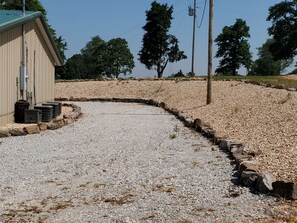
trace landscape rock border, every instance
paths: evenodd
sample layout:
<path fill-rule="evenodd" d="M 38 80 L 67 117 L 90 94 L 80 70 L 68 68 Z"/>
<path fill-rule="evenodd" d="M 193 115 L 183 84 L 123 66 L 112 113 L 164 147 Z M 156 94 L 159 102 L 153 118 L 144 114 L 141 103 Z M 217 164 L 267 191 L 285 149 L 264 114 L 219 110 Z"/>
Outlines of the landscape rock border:
<path fill-rule="evenodd" d="M 55 101 L 74 101 L 85 102 L 89 101 L 96 102 L 113 102 L 136 103 L 160 107 L 172 114 L 181 121 L 188 127 L 193 129 L 201 134 L 230 155 L 231 158 L 234 159 L 239 176 L 240 182 L 245 186 L 256 190 L 261 193 L 272 194 L 291 200 L 297 200 L 297 182 L 290 182 L 278 181 L 269 173 L 261 173 L 259 170 L 259 163 L 254 158 L 256 154 L 246 152 L 244 149 L 244 144 L 238 142 L 234 142 L 223 138 L 217 135 L 216 132 L 209 124 L 205 123 L 199 118 L 193 120 L 189 117 L 183 115 L 181 112 L 174 108 L 170 108 L 163 102 L 159 102 L 152 99 L 123 98 L 88 98 L 84 97 L 80 98 L 75 98 L 72 97 L 68 98 L 56 98 Z"/>
<path fill-rule="evenodd" d="M 22 128 L 6 128 L 0 127 L 0 138 L 8 137 L 13 136 L 21 136 L 29 134 L 35 134 L 48 130 L 53 130 L 58 129 L 66 125 L 71 124 L 76 120 L 82 115 L 80 107 L 74 104 L 70 104 L 64 103 L 62 106 L 72 107 L 73 111 L 68 115 L 61 115 L 56 118 L 55 118 L 50 122 L 43 122 L 39 124 L 31 124 Z"/>

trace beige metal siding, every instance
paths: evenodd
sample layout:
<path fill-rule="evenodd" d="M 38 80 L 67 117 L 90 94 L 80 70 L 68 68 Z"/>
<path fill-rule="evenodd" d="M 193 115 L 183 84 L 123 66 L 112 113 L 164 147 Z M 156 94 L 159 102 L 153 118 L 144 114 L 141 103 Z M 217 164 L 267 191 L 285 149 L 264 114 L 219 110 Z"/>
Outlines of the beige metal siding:
<path fill-rule="evenodd" d="M 13 117 L 14 107 L 15 102 L 19 99 L 19 90 L 16 85 L 17 79 L 20 75 L 21 57 L 21 50 L 20 52 L 22 40 L 21 35 L 21 26 L 16 28 L 0 34 L 0 124 L 12 123 L 14 119 Z"/>
<path fill-rule="evenodd" d="M 26 34 L 27 64 L 28 86 L 28 92 L 32 94 L 32 99 L 27 98 L 32 105 L 52 100 L 54 100 L 54 75 L 55 69 L 54 64 L 54 60 L 46 43 L 35 21 L 25 24 Z M 13 122 L 14 107 L 15 101 L 22 99 L 20 94 L 19 83 L 17 87 L 17 79 L 20 80 L 20 69 L 22 58 L 22 26 L 19 27 L 0 34 L 0 125 L 2 125 Z"/>
<path fill-rule="evenodd" d="M 26 25 L 26 39 L 28 56 L 27 61 L 28 77 L 28 92 L 32 93 L 33 98 L 32 99 L 33 104 L 38 103 L 54 100 L 54 74 L 55 70 L 53 57 L 52 57 L 49 49 L 46 44 L 44 39 L 35 22 L 31 22 Z"/>

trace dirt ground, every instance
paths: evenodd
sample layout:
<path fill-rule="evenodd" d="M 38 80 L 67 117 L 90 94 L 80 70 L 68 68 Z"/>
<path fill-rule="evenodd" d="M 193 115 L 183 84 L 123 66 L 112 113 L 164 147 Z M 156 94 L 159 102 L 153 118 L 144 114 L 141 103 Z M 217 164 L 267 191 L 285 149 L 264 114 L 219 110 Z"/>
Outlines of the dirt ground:
<path fill-rule="evenodd" d="M 233 81 L 217 81 L 213 82 L 213 90 L 212 95 L 213 101 L 210 105 L 206 105 L 206 81 L 176 81 L 122 80 L 116 81 L 64 82 L 56 84 L 56 97 L 70 98 L 71 97 L 77 98 L 81 97 L 94 98 L 138 98 L 153 99 L 164 103 L 169 107 L 177 109 L 193 119 L 198 118 L 211 125 L 216 131 L 219 136 L 245 144 L 247 150 L 257 154 L 256 158 L 259 162 L 261 171 L 273 173 L 276 179 L 281 180 L 297 181 L 297 171 L 296 167 L 297 159 L 297 92 L 290 92 L 286 90 L 269 88 Z"/>

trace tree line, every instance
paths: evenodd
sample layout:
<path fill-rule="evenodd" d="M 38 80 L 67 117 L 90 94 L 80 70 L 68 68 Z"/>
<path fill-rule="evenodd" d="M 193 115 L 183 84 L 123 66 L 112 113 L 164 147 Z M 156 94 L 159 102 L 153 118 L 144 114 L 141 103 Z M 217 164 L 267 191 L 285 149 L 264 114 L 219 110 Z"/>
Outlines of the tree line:
<path fill-rule="evenodd" d="M 218 47 L 215 57 L 220 58 L 219 65 L 215 72 L 218 75 L 237 75 L 238 69 L 242 66 L 246 68 L 248 75 L 279 75 L 288 67 L 293 63 L 293 59 L 297 54 L 297 0 L 285 0 L 270 7 L 267 20 L 272 22 L 272 26 L 267 29 L 270 37 L 262 46 L 258 48 L 258 58 L 253 62 L 248 39 L 250 38 L 249 27 L 244 20 L 238 18 L 232 26 L 225 26 L 215 40 Z M 79 54 L 76 54 L 66 60 L 65 51 L 67 48 L 67 44 L 61 36 L 58 37 L 54 29 L 50 28 L 61 55 L 66 62 L 64 66 L 56 69 L 56 77 L 63 79 L 92 79 L 99 78 L 103 76 L 110 77 L 117 77 L 121 74 L 130 74 L 135 65 L 133 56 L 128 46 L 128 42 L 122 38 L 116 38 L 106 41 L 99 36 L 92 37 Z M 138 54 L 139 60 L 147 69 L 156 71 L 159 78 L 163 76 L 163 73 L 168 63 L 173 63 L 187 58 L 184 52 L 179 49 L 178 39 L 173 35 L 169 33 L 172 19 L 173 7 L 167 4 L 163 4 L 153 1 L 150 9 L 146 11 L 146 24 L 142 27 L 145 32 L 142 41 L 142 47 Z M 0 0 L 0 9 L 11 10 L 9 9 L 21 10 L 21 0 Z M 38 0 L 26 0 L 26 10 L 35 11 L 41 11 L 46 19 L 46 11 Z M 293 72 L 297 73 L 297 63 L 296 68 Z M 182 70 L 178 73 L 182 76 Z"/>
<path fill-rule="evenodd" d="M 93 79 L 100 78 L 104 76 L 112 78 L 113 77 L 117 78 L 122 72 L 124 75 L 132 73 L 132 69 L 135 67 L 134 63 L 133 56 L 128 47 L 128 44 L 126 40 L 121 38 L 115 38 L 108 41 L 107 42 L 98 36 L 94 36 L 86 45 L 82 50 L 80 54 L 76 54 L 69 58 L 66 63 L 62 68 L 58 69 L 56 73 L 56 77 L 62 79 Z"/>
<path fill-rule="evenodd" d="M 258 48 L 258 59 L 252 62 L 252 55 L 250 51 L 250 46 L 247 39 L 250 38 L 249 29 L 245 21 L 241 19 L 237 19 L 234 25 L 224 27 L 221 34 L 214 40 L 218 46 L 218 50 L 216 54 L 216 58 L 222 58 L 216 71 L 216 75 L 237 75 L 237 70 L 243 65 L 247 70 L 247 75 L 271 75 L 278 75 L 285 71 L 285 69 L 293 64 L 293 59 L 297 54 L 297 0 L 286 0 L 269 8 L 269 14 L 266 21 L 272 21 L 272 26 L 267 29 L 270 37 L 262 46 Z M 291 73 L 297 73 L 297 69 L 296 69 Z"/>
<path fill-rule="evenodd" d="M 64 67 L 57 72 L 58 78 L 65 79 L 80 79 L 99 78 L 103 76 L 108 77 L 113 77 L 117 78 L 120 74 L 130 74 L 135 65 L 134 62 L 134 58 L 128 47 L 128 44 L 126 40 L 121 38 L 113 39 L 107 42 L 106 42 L 98 36 L 91 39 L 81 51 L 81 53 L 75 55 L 68 59 Z M 168 63 L 172 63 L 187 58 L 183 51 L 179 50 L 178 41 L 176 37 L 168 33 L 171 26 L 173 7 L 170 7 L 166 4 L 160 4 L 155 1 L 151 5 L 151 9 L 146 11 L 147 22 L 143 29 L 145 33 L 143 37 L 143 46 L 139 53 L 139 59 L 149 70 L 153 69 L 157 71 L 158 78 L 162 77 L 164 71 Z"/>

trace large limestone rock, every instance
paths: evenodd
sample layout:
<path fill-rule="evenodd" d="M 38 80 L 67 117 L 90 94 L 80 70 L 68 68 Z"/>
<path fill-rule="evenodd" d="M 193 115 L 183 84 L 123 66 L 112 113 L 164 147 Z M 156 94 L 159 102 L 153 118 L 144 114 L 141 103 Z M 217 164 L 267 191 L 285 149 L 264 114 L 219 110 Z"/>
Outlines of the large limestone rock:
<path fill-rule="evenodd" d="M 256 185 L 257 180 L 259 176 L 259 173 L 258 173 L 251 171 L 243 171 L 241 174 L 241 175 L 240 179 L 243 185 L 249 187 L 255 187 Z"/>
<path fill-rule="evenodd" d="M 47 130 L 47 124 L 43 123 L 39 124 L 38 124 L 40 131 L 44 131 Z"/>
<path fill-rule="evenodd" d="M 35 134 L 40 133 L 40 129 L 39 129 L 38 125 L 32 125 L 34 126 L 30 126 L 24 127 L 24 131 L 28 134 Z"/>
<path fill-rule="evenodd" d="M 275 179 L 272 174 L 268 173 L 264 173 L 260 174 L 257 180 L 257 190 L 262 193 L 268 193 L 273 191 L 273 187 L 272 185 L 274 181 L 275 183 Z"/>
<path fill-rule="evenodd" d="M 9 131 L 12 137 L 13 136 L 22 136 L 27 134 L 24 130 L 23 128 L 12 128 L 14 129 L 10 129 Z"/>
<path fill-rule="evenodd" d="M 239 164 L 245 161 L 249 161 L 253 159 L 253 156 L 244 151 L 235 151 L 237 152 L 233 152 L 232 155 L 235 160 L 237 166 L 241 165 Z"/>
<path fill-rule="evenodd" d="M 239 171 L 241 174 L 244 170 L 245 171 L 259 172 L 259 165 L 257 161 L 253 160 L 249 161 L 244 161 L 240 163 L 239 167 Z"/>
<path fill-rule="evenodd" d="M 2 128 L 0 128 L 0 138 L 8 137 L 11 136 L 10 132 L 6 129 Z"/>

